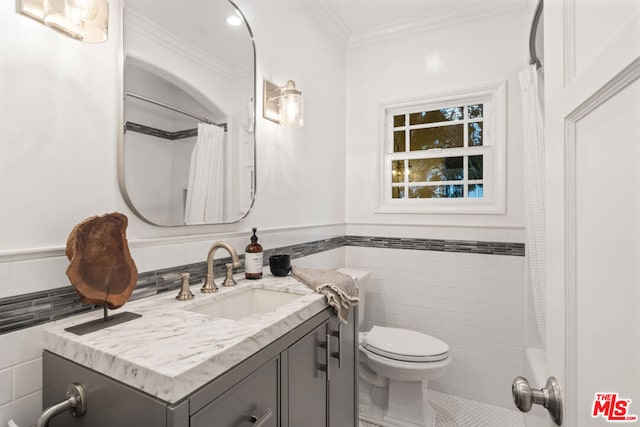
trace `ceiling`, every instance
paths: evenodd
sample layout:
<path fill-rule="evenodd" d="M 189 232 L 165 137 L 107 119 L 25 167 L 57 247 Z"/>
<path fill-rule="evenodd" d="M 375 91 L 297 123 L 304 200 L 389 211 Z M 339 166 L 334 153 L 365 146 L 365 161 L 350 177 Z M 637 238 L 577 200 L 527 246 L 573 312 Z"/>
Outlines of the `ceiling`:
<path fill-rule="evenodd" d="M 525 7 L 526 0 L 304 0 L 304 4 L 316 14 L 327 28 L 343 41 L 351 45 L 363 44 L 401 36 L 488 17 Z"/>
<path fill-rule="evenodd" d="M 345 46 L 353 46 L 372 43 L 471 21 L 523 8 L 528 0 L 288 0 L 294 2 L 301 2 L 323 26 Z M 126 0 L 125 16 L 132 26 L 159 39 L 173 40 L 183 46 L 191 46 L 213 58 L 224 68 L 230 70 L 244 69 L 251 61 L 252 53 L 251 40 L 244 26 L 232 28 L 224 22 L 227 16 L 235 14 L 234 8 L 225 0 L 191 0 L 169 1 L 145 0 Z"/>
<path fill-rule="evenodd" d="M 447 9 L 459 7 L 465 8 L 473 5 L 477 0 L 458 0 L 454 2 L 443 0 L 331 0 L 325 0 L 352 32 L 369 30 L 375 28 L 389 25 L 390 23 L 427 16 Z"/>

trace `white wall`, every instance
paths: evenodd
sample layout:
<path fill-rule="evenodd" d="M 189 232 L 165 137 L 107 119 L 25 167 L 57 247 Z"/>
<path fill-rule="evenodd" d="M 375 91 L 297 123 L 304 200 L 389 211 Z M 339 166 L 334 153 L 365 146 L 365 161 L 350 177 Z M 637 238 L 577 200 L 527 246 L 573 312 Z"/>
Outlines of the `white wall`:
<path fill-rule="evenodd" d="M 303 129 L 285 129 L 259 118 L 257 124 L 258 189 L 254 209 L 244 221 L 230 225 L 157 228 L 141 221 L 127 208 L 118 188 L 116 142 L 119 134 L 120 76 L 119 61 L 120 27 L 117 0 L 110 1 L 110 35 L 107 43 L 95 45 L 77 43 L 15 12 L 13 2 L 0 7 L 0 26 L 5 37 L 0 37 L 0 115 L 3 119 L 3 135 L 0 141 L 0 198 L 0 298 L 68 285 L 64 247 L 68 235 L 74 225 L 92 215 L 121 211 L 129 217 L 128 237 L 139 272 L 202 261 L 213 241 L 228 240 L 242 253 L 253 225 L 259 228 L 260 243 L 267 248 L 344 235 L 344 82 L 345 63 L 344 49 L 324 33 L 319 24 L 296 0 L 269 2 L 237 1 L 253 28 L 257 49 L 258 72 L 257 93 L 261 100 L 262 74 L 281 84 L 292 78 L 303 92 L 306 102 L 306 123 Z M 0 427 L 12 417 L 22 425 L 34 424 L 41 402 L 41 377 L 38 373 L 42 327 L 35 327 L 0 336 Z M 339 265 L 344 252 L 335 251 L 317 260 L 328 267 Z M 284 39 L 291 50 L 282 49 Z"/>
<path fill-rule="evenodd" d="M 352 47 L 347 51 L 347 95 L 346 206 L 347 234 L 398 237 L 514 242 L 524 242 L 522 115 L 518 73 L 528 64 L 527 51 L 531 13 L 527 8 L 493 17 L 372 44 Z M 371 286 L 365 313 L 369 328 L 373 323 L 415 329 L 439 337 L 450 345 L 454 361 L 445 376 L 429 385 L 434 389 L 466 398 L 513 409 L 510 393 L 512 377 L 524 374 L 525 317 L 524 258 L 520 257 L 366 248 L 347 248 L 347 267 L 372 271 Z M 382 139 L 381 104 L 417 98 L 434 92 L 453 91 L 507 80 L 507 173 L 506 214 L 467 215 L 417 214 L 378 214 Z"/>
<path fill-rule="evenodd" d="M 521 101 L 517 74 L 527 63 L 528 32 L 531 18 L 526 9 L 510 13 L 373 44 L 349 48 L 347 55 L 347 223 L 366 223 L 471 226 L 523 227 L 523 202 Z M 507 94 L 507 215 L 447 215 L 377 214 L 380 176 L 382 139 L 381 104 L 419 98 L 430 93 L 465 89 L 504 81 L 508 81 Z"/>
<path fill-rule="evenodd" d="M 3 207 L 0 211 L 0 253 L 62 245 L 73 225 L 90 215 L 114 210 L 118 196 L 116 180 L 115 155 L 117 126 L 115 105 L 119 102 L 116 88 L 117 70 L 117 39 L 98 45 L 82 44 L 58 34 L 28 18 L 16 14 L 13 3 L 5 3 L 0 10 L 0 19 L 3 36 L 0 40 L 0 112 L 3 123 L 3 133 L 0 143 L 0 197 Z M 6 289 L 8 281 L 2 280 L 1 288 Z M 117 32 L 117 21 L 111 30 Z"/>

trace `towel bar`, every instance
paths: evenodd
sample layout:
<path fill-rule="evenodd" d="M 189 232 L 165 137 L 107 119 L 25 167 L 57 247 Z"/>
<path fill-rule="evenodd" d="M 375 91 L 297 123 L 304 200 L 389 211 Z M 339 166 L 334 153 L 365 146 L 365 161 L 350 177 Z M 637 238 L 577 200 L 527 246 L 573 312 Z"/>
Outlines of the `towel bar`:
<path fill-rule="evenodd" d="M 86 408 L 85 409 L 86 401 L 86 394 L 83 386 L 78 384 L 70 384 L 67 388 L 67 394 L 66 392 L 67 399 L 46 409 L 40 416 L 37 421 L 35 427 L 47 427 L 52 418 L 70 409 L 72 416 L 77 417 L 84 415 Z"/>

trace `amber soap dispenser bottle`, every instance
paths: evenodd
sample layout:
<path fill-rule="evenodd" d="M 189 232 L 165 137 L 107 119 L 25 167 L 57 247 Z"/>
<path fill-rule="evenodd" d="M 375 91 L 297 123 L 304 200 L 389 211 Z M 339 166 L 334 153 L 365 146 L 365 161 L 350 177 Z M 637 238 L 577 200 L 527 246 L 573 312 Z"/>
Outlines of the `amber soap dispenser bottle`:
<path fill-rule="evenodd" d="M 253 234 L 251 237 L 251 244 L 248 245 L 245 250 L 245 278 L 254 280 L 262 278 L 263 262 L 263 249 L 261 245 L 257 243 L 259 238 L 256 235 L 257 228 L 252 228 Z"/>

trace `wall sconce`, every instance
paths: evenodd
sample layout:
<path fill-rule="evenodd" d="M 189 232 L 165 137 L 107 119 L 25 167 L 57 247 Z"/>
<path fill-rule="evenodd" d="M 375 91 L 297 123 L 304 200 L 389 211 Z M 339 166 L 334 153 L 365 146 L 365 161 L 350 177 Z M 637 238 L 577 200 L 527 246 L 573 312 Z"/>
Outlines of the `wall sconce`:
<path fill-rule="evenodd" d="M 301 92 L 295 88 L 295 81 L 289 80 L 285 86 L 279 87 L 267 80 L 263 80 L 263 117 L 279 124 L 285 127 L 302 127 L 304 123 L 303 116 L 303 100 Z"/>
<path fill-rule="evenodd" d="M 99 43 L 107 40 L 109 7 L 107 0 L 18 0 L 18 11 L 23 14 L 44 24 L 72 38 L 89 43 Z"/>

